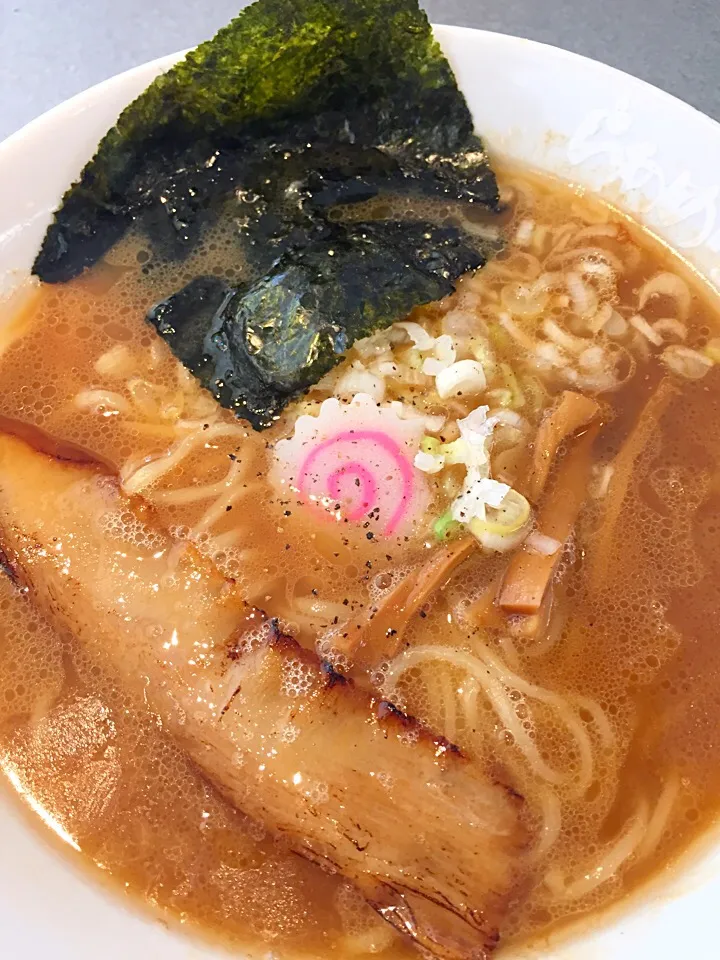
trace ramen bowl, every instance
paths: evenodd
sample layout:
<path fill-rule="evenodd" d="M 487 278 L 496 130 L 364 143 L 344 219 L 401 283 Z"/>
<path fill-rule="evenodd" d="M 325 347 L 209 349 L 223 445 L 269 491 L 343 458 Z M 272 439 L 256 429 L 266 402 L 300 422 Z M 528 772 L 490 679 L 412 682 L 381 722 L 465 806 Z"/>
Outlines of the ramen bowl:
<path fill-rule="evenodd" d="M 716 157 L 720 155 L 720 126 L 687 105 L 638 80 L 603 65 L 554 48 L 521 39 L 454 27 L 438 27 L 436 31 L 491 152 L 588 188 L 645 224 L 713 285 L 720 286 L 720 193 Z M 207 960 L 226 955 L 224 948 L 200 942 L 148 915 L 114 890 L 108 890 L 73 857 L 72 840 L 29 796 L 27 803 L 55 834 L 55 844 L 32 825 L 30 814 L 9 790 L 0 790 L 0 944 L 8 957 L 53 955 L 58 960 L 127 960 L 131 955 L 163 960 Z M 39 118 L 0 146 L 0 182 L 4 187 L 0 213 L 0 292 L 9 292 L 27 276 L 53 209 L 120 110 L 179 57 L 172 55 L 137 68 L 90 89 Z M 674 959 L 681 948 L 700 958 L 712 955 L 713 908 L 720 895 L 720 849 L 708 835 L 698 849 L 686 855 L 687 860 L 613 910 L 564 931 L 553 941 L 526 947 L 520 955 L 564 960 L 603 957 L 624 960 L 641 956 Z"/>

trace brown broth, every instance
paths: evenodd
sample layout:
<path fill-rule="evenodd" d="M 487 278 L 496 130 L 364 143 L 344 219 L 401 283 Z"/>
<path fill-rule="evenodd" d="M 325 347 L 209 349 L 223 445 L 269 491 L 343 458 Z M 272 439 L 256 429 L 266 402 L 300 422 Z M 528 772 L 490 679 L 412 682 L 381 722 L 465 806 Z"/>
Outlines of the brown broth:
<path fill-rule="evenodd" d="M 602 539 L 606 503 L 590 501 L 562 562 L 555 642 L 541 655 L 515 637 L 509 649 L 524 680 L 571 697 L 589 697 L 603 708 L 614 738 L 612 747 L 598 751 L 593 783 L 583 798 L 558 790 L 564 830 L 552 850 L 531 867 L 531 894 L 511 907 L 503 939 L 524 943 L 576 917 L 593 914 L 641 887 L 718 821 L 720 788 L 720 655 L 714 634 L 720 609 L 720 374 L 715 368 L 702 381 L 682 383 L 638 461 L 610 541 Z M 133 896 L 209 936 L 254 953 L 265 946 L 284 957 L 360 956 L 378 952 L 397 959 L 412 953 L 347 885 L 299 858 L 231 807 L 160 730 L 157 720 L 122 690 L 104 665 L 90 662 L 71 637 L 57 635 L 7 579 L 0 579 L 0 752 L 2 767 L 51 814 L 91 861 Z M 131 265 L 147 256 L 132 239 L 106 265 L 67 285 L 42 289 L 0 347 L 0 421 L 30 439 L 41 435 L 62 449 L 89 455 L 117 471 L 166 450 L 177 440 L 168 420 L 146 412 L 171 396 L 186 416 L 202 421 L 209 409 L 199 389 L 177 378 L 177 364 L 142 319 L 148 307 L 184 279 L 165 264 L 142 274 Z M 267 443 L 289 429 L 283 423 L 258 439 L 241 429 L 202 448 L 146 494 L 160 519 L 181 540 L 198 521 L 208 504 L 174 505 L 166 495 L 191 483 L 215 483 L 225 475 L 228 453 L 241 450 L 251 507 L 242 498 L 212 531 L 230 545 L 212 554 L 223 571 L 235 577 L 250 598 L 285 618 L 308 646 L 329 626 L 338 607 L 357 613 L 372 603 L 385 579 L 410 568 L 425 549 L 426 532 L 378 543 L 351 529 L 331 536 L 269 488 Z M 547 225 L 615 223 L 619 237 L 592 241 L 617 253 L 640 251 L 620 281 L 618 308 L 632 304 L 639 286 L 661 269 L 680 274 L 692 290 L 687 345 L 700 348 L 717 330 L 718 305 L 699 279 L 669 251 L 616 211 L 558 182 L 508 169 L 502 177 L 517 192 L 509 234 L 528 215 Z M 536 823 L 541 823 L 543 789 L 521 767 L 488 711 L 481 711 L 475 727 L 449 715 L 445 694 L 420 673 L 403 681 L 404 706 L 474 755 L 508 765 Z M 559 900 L 541 881 L 553 869 L 571 877 L 589 870 L 645 803 L 650 817 L 667 783 L 677 783 L 677 794 L 666 828 L 649 854 L 585 897 Z M 463 606 L 475 599 L 503 566 L 497 559 L 477 556 L 411 626 L 408 644 L 437 642 L 471 651 L 476 632 L 462 625 Z M 606 424 L 596 454 L 610 462 L 666 373 L 660 362 L 650 358 L 619 392 L 603 395 Z M 576 761 L 556 720 L 538 713 L 536 744 L 549 762 L 572 768 Z M 108 381 L 95 364 L 118 344 L 134 350 L 132 377 L 141 382 L 133 395 Z M 181 271 L 189 277 L 206 259 L 223 258 L 227 238 L 219 236 Z M 108 393 L 100 410 L 77 407 L 77 394 L 92 389 Z M 507 637 L 488 627 L 481 639 L 508 656 Z M 650 322 L 668 314 L 667 298 L 657 297 L 643 313 Z M 448 304 L 415 312 L 430 327 L 440 323 Z M 472 284 L 482 307 L 492 282 L 481 274 Z M 498 359 L 517 362 L 513 344 L 497 344 Z M 425 409 L 421 390 L 394 393 Z M 226 536 L 243 524 L 249 529 L 239 546 Z M 507 265 L 524 252 L 511 244 L 501 260 Z M 592 563 L 602 548 L 607 561 L 600 576 Z M 524 412 L 535 427 L 544 404 Z M 113 413 L 118 394 L 130 407 Z"/>

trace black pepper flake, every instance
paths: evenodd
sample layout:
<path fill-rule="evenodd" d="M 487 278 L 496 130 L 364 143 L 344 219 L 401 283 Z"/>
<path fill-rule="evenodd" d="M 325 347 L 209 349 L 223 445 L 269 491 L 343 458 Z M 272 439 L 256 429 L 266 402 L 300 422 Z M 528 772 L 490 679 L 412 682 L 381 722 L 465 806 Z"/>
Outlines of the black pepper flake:
<path fill-rule="evenodd" d="M 228 457 L 231 461 L 235 461 L 237 460 L 237 456 L 234 454 L 230 453 L 229 455 L 228 453 Z"/>
<path fill-rule="evenodd" d="M 365 565 L 368 569 L 372 569 L 372 563 L 369 559 L 368 561 L 366 561 Z"/>
<path fill-rule="evenodd" d="M 393 628 L 389 628 L 386 632 L 386 637 L 390 638 L 391 637 L 396 635 L 398 631 Z"/>
<path fill-rule="evenodd" d="M 204 425 L 203 423 L 203 429 L 204 431 L 209 429 L 209 423 L 205 423 Z"/>
<path fill-rule="evenodd" d="M 427 616 L 427 615 L 426 611 L 420 609 L 419 614 L 421 618 L 426 618 Z"/>
<path fill-rule="evenodd" d="M 386 560 L 390 562 L 392 559 L 391 555 L 387 554 L 386 555 Z"/>
<path fill-rule="evenodd" d="M 225 509 L 226 509 L 226 512 L 228 512 L 232 510 L 233 509 L 232 505 L 227 505 Z"/>
<path fill-rule="evenodd" d="M 283 514 L 285 516 L 291 516 L 291 511 L 289 510 L 285 510 Z"/>
<path fill-rule="evenodd" d="M 374 533 L 371 531 L 366 534 L 366 538 L 371 541 L 372 540 L 374 539 Z"/>
<path fill-rule="evenodd" d="M 349 600 L 350 599 L 346 598 L 342 601 L 344 603 L 342 604 L 347 606 L 349 604 Z"/>
<path fill-rule="evenodd" d="M 354 482 L 357 487 L 360 487 L 361 483 L 361 482 L 360 478 L 356 478 Z"/>
<path fill-rule="evenodd" d="M 291 549 L 291 545 L 290 544 L 286 544 L 285 546 L 285 550 L 287 550 Z"/>

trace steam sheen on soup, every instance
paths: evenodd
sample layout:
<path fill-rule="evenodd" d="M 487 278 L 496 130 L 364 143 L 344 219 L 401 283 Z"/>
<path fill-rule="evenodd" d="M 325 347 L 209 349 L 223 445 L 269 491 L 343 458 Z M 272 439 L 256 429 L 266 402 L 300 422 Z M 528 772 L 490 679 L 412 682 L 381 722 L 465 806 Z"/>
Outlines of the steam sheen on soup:
<path fill-rule="evenodd" d="M 66 285 L 34 287 L 22 312 L 5 319 L 0 360 L 0 427 L 65 470 L 104 476 L 127 500 L 104 500 L 94 519 L 110 550 L 128 560 L 127 588 L 113 602 L 147 643 L 182 644 L 183 624 L 138 620 L 132 605 L 134 555 L 157 556 L 159 593 L 174 590 L 191 553 L 306 651 L 317 650 L 338 683 L 349 683 L 421 722 L 406 737 L 428 728 L 459 750 L 465 763 L 493 777 L 516 797 L 524 837 L 513 860 L 517 876 L 501 922 L 502 945 L 520 944 L 617 901 L 659 872 L 715 821 L 720 790 L 720 658 L 714 636 L 720 601 L 720 431 L 717 304 L 685 265 L 619 212 L 572 187 L 513 168 L 500 168 L 507 249 L 444 301 L 416 309 L 407 320 L 354 345 L 341 365 L 292 405 L 270 430 L 257 435 L 202 391 L 144 319 L 150 307 L 200 273 L 231 274 L 231 238 L 218 226 L 184 264 L 156 262 L 138 237 L 129 236 L 95 267 Z M 123 681 L 122 652 L 103 653 L 75 636 L 72 619 L 51 623 L 9 556 L 0 582 L 0 762 L 7 779 L 67 844 L 131 895 L 215 938 L 282 957 L 406 956 L 414 952 L 346 878 L 296 855 L 285 840 L 239 810 L 191 758 L 147 700 Z M 291 705 L 311 688 L 301 653 L 282 660 L 281 696 Z M 331 763 L 327 777 L 301 783 L 321 819 L 334 792 Z M 197 690 L 222 717 L 238 691 Z M 406 787 L 390 770 L 381 775 L 389 803 Z M 303 712 L 277 732 L 285 743 L 297 738 Z M 338 721 L 337 753 L 351 748 Z M 72 511 L 72 484 L 60 502 Z"/>

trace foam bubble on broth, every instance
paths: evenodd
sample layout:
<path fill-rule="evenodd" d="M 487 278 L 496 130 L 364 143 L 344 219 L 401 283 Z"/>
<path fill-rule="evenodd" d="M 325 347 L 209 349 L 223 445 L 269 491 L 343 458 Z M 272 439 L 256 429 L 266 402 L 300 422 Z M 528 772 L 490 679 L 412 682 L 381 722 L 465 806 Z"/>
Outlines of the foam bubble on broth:
<path fill-rule="evenodd" d="M 715 733 L 720 707 L 720 659 L 711 629 L 720 604 L 720 497 L 714 479 L 720 465 L 720 378 L 715 370 L 700 384 L 684 385 L 662 422 L 662 432 L 639 459 L 622 509 L 603 590 L 594 590 L 589 568 L 602 531 L 603 501 L 588 505 L 559 572 L 567 615 L 552 646 L 540 655 L 523 636 L 475 635 L 466 611 L 503 568 L 497 560 L 477 556 L 413 621 L 405 637 L 408 647 L 439 641 L 471 653 L 477 640 L 489 644 L 529 682 L 572 699 L 593 746 L 596 764 L 589 789 L 577 797 L 580 752 L 553 711 L 516 691 L 515 715 L 547 764 L 568 778 L 555 789 L 564 827 L 554 846 L 531 867 L 537 881 L 527 902 L 515 904 L 502 936 L 519 941 L 575 914 L 601 907 L 657 870 L 717 815 L 720 751 Z M 140 237 L 129 237 L 89 274 L 61 287 L 43 290 L 21 339 L 2 345 L 0 416 L 27 423 L 87 451 L 119 472 L 157 461 L 195 428 L 198 441 L 178 465 L 140 491 L 181 548 L 206 551 L 249 600 L 277 615 L 309 647 L 320 636 L 320 653 L 334 659 L 333 639 L 343 620 L 379 603 L 424 556 L 423 540 L 395 538 L 372 544 L 341 526 L 339 535 L 311 523 L 291 496 L 282 502 L 267 484 L 268 444 L 288 432 L 296 409 L 268 434 L 253 436 L 196 388 L 143 318 L 150 306 L 202 272 L 237 280 L 242 270 L 229 223 L 209 232 L 200 246 L 182 265 L 154 262 Z M 52 633 L 31 607 L 3 582 L 0 604 L 0 735 L 4 759 L 94 859 L 137 894 L 181 917 L 240 943 L 270 938 L 281 955 L 327 956 L 330 950 L 399 956 L 401 949 L 351 888 L 289 855 L 225 804 L 100 667 Z M 582 316 L 582 296 L 597 296 L 597 305 L 629 313 L 643 283 L 659 269 L 680 269 L 656 245 L 602 204 L 553 183 L 510 171 L 508 231 L 517 241 L 488 269 L 462 282 L 455 298 L 412 315 L 437 336 L 451 311 L 458 331 L 469 316 L 490 323 L 504 296 L 523 331 L 533 333 L 548 316 L 571 331 Z M 466 683 L 461 671 L 410 669 L 397 688 L 408 709 L 474 756 L 503 764 L 527 800 L 532 822 L 540 829 L 547 813 L 547 785 L 533 777 L 481 694 L 471 724 L 456 691 Z M 634 797 L 657 798 L 664 777 L 679 770 L 684 778 L 668 831 L 651 857 L 577 901 L 558 900 L 541 880 L 553 867 L 575 876 L 602 855 L 634 812 Z M 651 358 L 618 393 L 604 394 L 610 425 L 602 455 L 607 462 L 665 371 Z M 542 263 L 546 273 L 570 271 L 567 242 L 573 230 L 584 248 L 600 250 L 588 290 L 559 288 L 551 276 L 546 290 L 528 292 Z M 239 495 L 207 530 L 198 526 L 222 494 L 191 503 L 172 497 L 190 488 L 221 484 L 233 455 L 240 460 Z M 131 547 L 153 549 L 136 517 L 109 513 L 103 520 L 108 537 Z M 713 334 L 714 312 L 694 287 L 687 343 L 699 348 Z M 522 378 L 527 420 L 534 427 L 557 384 L 534 384 Z M 423 412 L 432 411 L 426 390 L 391 382 L 388 397 L 404 397 Z M 291 699 L 307 688 L 306 668 L 298 661 L 285 675 L 284 691 Z M 106 391 L 107 406 L 99 412 L 79 409 L 76 397 L 87 390 Z M 518 367 L 518 348 L 505 337 L 496 344 L 497 360 Z M 580 697 L 597 702 L 610 726 L 611 746 Z M 659 296 L 646 313 L 653 323 L 673 307 Z M 235 433 L 203 440 L 204 426 L 229 425 Z M 52 774 L 59 763 L 71 790 L 58 793 Z M 526 244 L 520 227 L 530 220 L 539 228 Z M 119 394 L 130 413 L 114 411 L 110 393 Z M 320 806 L 328 785 L 308 785 Z M 289 722 L 282 735 L 292 741 L 298 730 Z M 325 396 L 323 384 L 311 393 L 313 403 Z M 468 412 L 459 401 L 454 417 Z"/>

